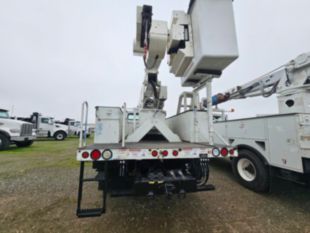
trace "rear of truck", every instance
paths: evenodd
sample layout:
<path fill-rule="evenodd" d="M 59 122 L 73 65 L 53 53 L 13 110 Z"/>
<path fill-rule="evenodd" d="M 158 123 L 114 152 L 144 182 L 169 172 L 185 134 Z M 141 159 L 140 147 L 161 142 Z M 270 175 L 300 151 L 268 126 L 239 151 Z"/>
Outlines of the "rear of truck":
<path fill-rule="evenodd" d="M 86 217 L 99 216 L 105 212 L 105 201 L 108 193 L 111 197 L 126 196 L 146 196 L 152 198 L 158 195 L 165 195 L 169 198 L 175 195 L 179 197 L 184 197 L 188 193 L 213 190 L 213 185 L 208 184 L 209 172 L 208 161 L 210 158 L 227 157 L 237 157 L 237 152 L 233 147 L 213 146 L 207 143 L 192 143 L 183 141 L 179 142 L 169 142 L 160 137 L 157 130 L 151 130 L 141 142 L 122 143 L 122 131 L 127 135 L 136 128 L 142 125 L 137 116 L 133 118 L 133 112 L 123 112 L 120 108 L 102 107 L 97 107 L 96 114 L 96 126 L 94 144 L 90 145 L 82 145 L 77 152 L 77 160 L 80 161 L 80 185 L 78 197 L 78 204 L 77 215 L 80 217 Z M 99 190 L 103 191 L 103 202 L 101 208 L 93 209 L 82 209 L 81 205 L 82 201 L 83 183 L 92 181 L 97 182 Z M 92 163 L 92 168 L 96 170 L 96 176 L 91 178 L 84 178 L 84 167 L 85 163 Z M 123 113 L 126 117 L 123 125 Z"/>

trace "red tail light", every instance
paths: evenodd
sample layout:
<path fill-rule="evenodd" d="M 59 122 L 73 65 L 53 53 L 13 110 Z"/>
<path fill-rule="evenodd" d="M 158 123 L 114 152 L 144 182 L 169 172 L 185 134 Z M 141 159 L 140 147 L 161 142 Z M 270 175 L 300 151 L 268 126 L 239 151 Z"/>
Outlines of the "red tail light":
<path fill-rule="evenodd" d="M 234 155 L 235 150 L 234 149 L 230 149 L 230 152 L 229 150 L 230 155 Z"/>
<path fill-rule="evenodd" d="M 94 160 L 98 160 L 101 156 L 101 152 L 98 150 L 93 150 L 91 153 L 91 158 Z"/>
<path fill-rule="evenodd" d="M 178 154 L 179 152 L 175 150 L 174 150 L 172 154 L 174 155 L 172 156 L 178 156 Z"/>
<path fill-rule="evenodd" d="M 153 158 L 154 157 L 158 156 L 158 152 L 155 150 L 153 150 L 151 154 L 152 154 Z"/>
<path fill-rule="evenodd" d="M 82 158 L 87 159 L 89 157 L 89 153 L 87 152 L 83 152 L 82 154 Z"/>
<path fill-rule="evenodd" d="M 225 157 L 228 155 L 228 149 L 226 148 L 222 148 L 221 151 L 221 155 Z"/>
<path fill-rule="evenodd" d="M 162 150 L 162 154 L 164 157 L 168 156 L 168 152 L 169 151 L 165 150 L 163 152 Z"/>

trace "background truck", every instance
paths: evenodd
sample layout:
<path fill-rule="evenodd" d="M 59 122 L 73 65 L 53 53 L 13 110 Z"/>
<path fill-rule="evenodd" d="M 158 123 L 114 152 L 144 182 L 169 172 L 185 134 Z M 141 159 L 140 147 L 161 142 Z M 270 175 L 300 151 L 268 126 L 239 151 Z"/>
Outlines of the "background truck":
<path fill-rule="evenodd" d="M 40 138 L 53 138 L 56 140 L 64 140 L 68 135 L 68 126 L 62 124 L 58 124 L 54 122 L 54 118 L 52 117 L 43 116 L 39 113 L 38 112 L 34 112 L 29 118 L 18 118 L 18 119 L 32 123 L 36 132 L 37 137 Z"/>
<path fill-rule="evenodd" d="M 84 134 L 85 128 L 86 127 L 82 126 L 81 127 L 81 122 L 74 119 L 68 118 L 67 118 L 63 121 L 56 121 L 57 124 L 61 124 L 69 126 L 68 127 L 68 135 L 71 136 L 79 136 L 80 134 L 81 129 L 83 132 Z M 87 124 L 86 131 L 86 136 L 89 137 L 93 131 L 93 126 L 92 126 L 89 124 Z M 82 127 L 82 129 L 80 128 Z"/>
<path fill-rule="evenodd" d="M 34 139 L 36 138 L 34 133 L 33 132 L 33 125 L 29 123 L 17 120 L 11 119 L 10 119 L 8 111 L 3 109 L 0 109 L 0 150 L 4 150 L 8 148 L 11 144 L 15 144 L 19 147 L 26 147 L 30 146 L 33 142 Z"/>
<path fill-rule="evenodd" d="M 183 197 L 188 193 L 214 190 L 214 186 L 208 183 L 209 174 L 208 159 L 214 157 L 237 157 L 237 152 L 234 148 L 223 143 L 215 144 L 212 114 L 212 88 L 211 83 L 213 78 L 219 78 L 223 70 L 238 57 L 238 53 L 234 21 L 232 0 L 226 0 L 216 1 L 212 0 L 191 0 L 187 14 L 183 11 L 174 11 L 170 28 L 166 21 L 152 20 L 152 6 L 145 5 L 137 8 L 136 37 L 134 44 L 134 53 L 143 59 L 145 75 L 138 106 L 134 108 L 127 108 L 126 104 L 121 107 L 96 106 L 95 142 L 91 145 L 86 145 L 86 139 L 80 140 L 80 145 L 77 151 L 77 159 L 80 163 L 80 173 L 77 210 L 77 217 L 88 217 L 99 216 L 105 212 L 107 193 L 112 197 L 121 196 L 147 196 L 152 198 L 158 195 L 165 195 L 169 198 L 173 195 Z M 167 119 L 164 105 L 167 98 L 167 87 L 162 85 L 158 77 L 160 65 L 167 53 L 169 57 L 169 65 L 173 74 L 180 79 L 182 86 L 192 88 L 190 92 L 182 93 L 180 99 L 181 107 L 176 115 Z M 102 207 L 93 209 L 84 209 L 81 205 L 82 201 L 83 183 L 92 181 L 98 183 L 98 188 L 103 192 Z M 98 175 L 92 178 L 84 178 L 84 166 L 85 162 L 90 162 Z M 199 93 L 202 89 L 206 91 L 208 98 L 208 111 L 202 108 L 199 101 Z M 187 96 L 192 96 L 191 106 L 184 108 Z M 84 102 L 82 116 L 87 118 L 86 104 Z M 82 125 L 87 125 L 85 121 L 81 119 Z"/>
<path fill-rule="evenodd" d="M 217 105 L 235 99 L 241 99 L 258 96 L 268 97 L 274 94 L 277 94 L 279 113 L 271 115 L 264 115 L 250 118 L 230 120 L 225 120 L 225 114 L 222 114 L 222 120 L 218 119 L 215 125 L 215 129 L 219 135 L 239 150 L 239 157 L 232 160 L 232 164 L 233 172 L 242 185 L 255 191 L 267 191 L 270 187 L 270 180 L 273 175 L 281 177 L 286 179 L 304 183 L 310 183 L 310 52 L 299 56 L 295 59 L 273 71 L 248 83 L 231 89 L 225 92 L 213 96 L 213 105 Z M 222 141 L 217 137 L 218 142 Z"/>

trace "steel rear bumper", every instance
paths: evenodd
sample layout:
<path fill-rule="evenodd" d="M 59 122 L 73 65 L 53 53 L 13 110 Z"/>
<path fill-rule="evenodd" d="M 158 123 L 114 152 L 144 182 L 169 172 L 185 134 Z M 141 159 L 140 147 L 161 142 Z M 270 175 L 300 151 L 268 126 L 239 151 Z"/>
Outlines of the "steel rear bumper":
<path fill-rule="evenodd" d="M 15 137 L 11 137 L 11 141 L 16 141 L 20 142 L 25 141 L 31 141 L 36 139 L 36 137 L 34 136 L 13 136 Z"/>

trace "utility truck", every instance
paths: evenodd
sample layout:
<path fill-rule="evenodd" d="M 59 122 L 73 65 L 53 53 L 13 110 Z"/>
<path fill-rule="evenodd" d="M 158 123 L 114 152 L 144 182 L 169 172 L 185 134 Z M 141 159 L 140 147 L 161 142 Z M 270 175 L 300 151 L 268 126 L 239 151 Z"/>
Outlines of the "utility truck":
<path fill-rule="evenodd" d="M 20 117 L 17 119 L 29 122 L 33 124 L 36 134 L 38 138 L 53 138 L 56 140 L 60 141 L 65 139 L 68 135 L 68 127 L 67 125 L 59 124 L 55 123 L 53 117 L 44 116 L 43 117 L 41 113 L 35 112 L 28 118 L 24 118 Z"/>
<path fill-rule="evenodd" d="M 259 96 L 268 97 L 274 94 L 277 95 L 279 114 L 263 115 L 250 118 L 227 120 L 223 117 L 215 122 L 215 130 L 232 146 L 238 148 L 239 153 L 239 157 L 232 159 L 232 164 L 233 172 L 243 186 L 259 192 L 268 191 L 270 187 L 271 176 L 276 176 L 295 181 L 305 183 L 310 183 L 310 52 L 299 56 L 295 59 L 282 66 L 277 69 L 250 82 L 233 88 L 225 92 L 213 96 L 213 105 L 217 105 L 231 100 Z M 207 106 L 207 100 L 203 104 Z M 220 142 L 219 137 L 215 141 Z"/>
<path fill-rule="evenodd" d="M 68 127 L 68 135 L 71 136 L 79 136 L 81 131 L 82 131 L 83 134 L 85 129 L 84 125 L 82 126 L 80 121 L 76 121 L 76 120 L 69 118 L 67 118 L 63 121 L 56 121 L 57 124 L 61 124 L 69 126 Z M 85 131 L 88 138 L 91 134 L 91 130 L 92 130 L 91 124 L 87 124 L 86 131 Z"/>
<path fill-rule="evenodd" d="M 12 120 L 9 116 L 8 110 L 2 109 L 0 109 L 0 150 L 4 150 L 9 148 L 10 144 L 15 144 L 19 147 L 26 147 L 30 146 L 35 138 L 36 138 L 34 133 L 33 135 L 33 128 L 32 124 L 25 122 L 13 119 Z"/>
<path fill-rule="evenodd" d="M 80 130 L 80 122 L 70 118 L 67 118 L 63 121 L 55 121 L 56 125 L 57 124 L 67 125 L 68 127 L 68 136 L 77 135 L 78 135 L 78 134 Z"/>
<path fill-rule="evenodd" d="M 134 53 L 142 58 L 145 71 L 145 75 L 138 106 L 134 108 L 127 108 L 126 103 L 121 107 L 115 107 L 97 106 L 94 144 L 87 145 L 85 135 L 80 135 L 80 143 L 77 153 L 77 159 L 80 163 L 80 172 L 77 211 L 77 217 L 86 217 L 99 216 L 105 212 L 107 193 L 112 197 L 133 195 L 153 197 L 163 194 L 170 198 L 174 194 L 182 198 L 187 193 L 213 190 L 214 186 L 208 183 L 209 170 L 208 165 L 208 159 L 214 157 L 237 157 L 237 152 L 234 148 L 223 143 L 215 144 L 213 140 L 216 136 L 213 129 L 212 110 L 212 89 L 211 83 L 214 78 L 220 78 L 222 71 L 238 57 L 238 52 L 233 12 L 232 0 L 191 0 L 188 11 L 173 11 L 170 27 L 167 22 L 152 19 L 152 6 L 145 5 L 137 7 L 136 38 L 134 42 Z M 182 87 L 190 87 L 192 91 L 182 93 L 180 97 L 179 106 L 177 115 L 167 118 L 164 109 L 164 104 L 167 98 L 167 87 L 162 85 L 158 77 L 159 66 L 167 53 L 169 57 L 170 72 L 180 79 Z M 101 207 L 92 209 L 82 208 L 82 201 L 83 183 L 91 181 L 96 182 L 103 195 Z M 96 177 L 84 178 L 84 166 L 86 162 L 90 162 L 97 173 Z M 209 107 L 207 111 L 200 105 L 199 94 L 202 89 L 206 91 Z M 85 101 L 82 110 L 82 123 L 87 126 L 88 105 Z"/>

